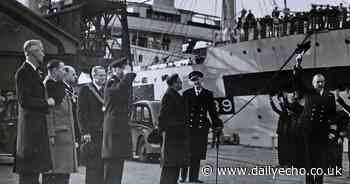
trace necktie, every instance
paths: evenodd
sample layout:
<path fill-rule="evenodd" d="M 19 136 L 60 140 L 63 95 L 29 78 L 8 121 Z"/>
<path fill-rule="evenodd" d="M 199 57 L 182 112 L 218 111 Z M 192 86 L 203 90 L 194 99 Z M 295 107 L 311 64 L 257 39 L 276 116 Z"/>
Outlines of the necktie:
<path fill-rule="evenodd" d="M 37 67 L 36 72 L 41 80 L 43 77 L 43 72 L 38 68 Z"/>
<path fill-rule="evenodd" d="M 201 91 L 201 89 L 199 88 L 195 88 L 195 92 L 196 96 L 200 96 L 199 95 Z"/>
<path fill-rule="evenodd" d="M 104 87 L 102 87 L 99 89 L 99 93 L 101 94 L 102 97 L 104 94 Z"/>

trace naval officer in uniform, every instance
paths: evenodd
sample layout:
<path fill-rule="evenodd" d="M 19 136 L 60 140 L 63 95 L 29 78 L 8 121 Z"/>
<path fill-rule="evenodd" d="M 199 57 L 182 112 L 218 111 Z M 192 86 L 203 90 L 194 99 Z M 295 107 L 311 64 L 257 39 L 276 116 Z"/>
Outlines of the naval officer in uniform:
<path fill-rule="evenodd" d="M 204 183 L 198 179 L 200 166 L 200 160 L 206 159 L 207 146 L 208 142 L 208 137 L 209 129 L 212 128 L 214 132 L 221 132 L 223 125 L 222 121 L 219 119 L 218 114 L 215 108 L 213 93 L 209 90 L 204 88 L 202 84 L 203 78 L 203 73 L 199 71 L 194 71 L 189 74 L 190 83 L 193 87 L 184 91 L 183 93 L 185 112 L 185 123 L 186 123 L 189 140 L 189 181 L 196 183 Z M 180 182 L 185 182 L 187 176 L 187 172 L 188 168 L 186 167 L 181 169 L 181 178 Z M 209 114 L 211 120 L 210 122 L 206 114 Z"/>
<path fill-rule="evenodd" d="M 336 137 L 337 127 L 335 123 L 336 107 L 335 99 L 332 93 L 325 89 L 325 77 L 321 74 L 314 75 L 312 82 L 312 88 L 307 88 L 303 83 L 301 77 L 302 70 L 300 62 L 302 61 L 300 55 L 294 68 L 294 83 L 298 91 L 299 91 L 304 95 L 305 101 L 305 106 L 299 118 L 299 121 L 303 131 L 305 150 L 305 166 L 308 172 L 310 172 L 312 168 L 322 168 L 324 173 L 319 175 L 311 175 L 315 173 L 306 174 L 306 184 L 323 184 L 323 174 L 326 172 L 329 165 L 328 152 L 327 153 L 329 142 L 331 141 Z"/>

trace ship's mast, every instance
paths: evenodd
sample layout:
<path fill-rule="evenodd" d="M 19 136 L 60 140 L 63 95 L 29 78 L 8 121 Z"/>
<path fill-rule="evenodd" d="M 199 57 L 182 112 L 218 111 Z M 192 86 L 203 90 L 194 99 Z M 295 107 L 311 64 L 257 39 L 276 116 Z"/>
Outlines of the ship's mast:
<path fill-rule="evenodd" d="M 286 11 L 288 7 L 287 4 L 287 0 L 284 0 L 284 8 Z"/>

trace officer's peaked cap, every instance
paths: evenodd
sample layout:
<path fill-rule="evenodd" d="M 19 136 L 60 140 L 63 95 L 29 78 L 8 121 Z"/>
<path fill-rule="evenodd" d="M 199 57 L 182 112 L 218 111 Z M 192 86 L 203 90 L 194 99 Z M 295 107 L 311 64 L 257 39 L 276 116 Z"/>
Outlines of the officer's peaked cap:
<path fill-rule="evenodd" d="M 203 73 L 199 71 L 192 71 L 188 76 L 188 77 L 190 81 L 194 81 L 198 79 L 199 78 L 203 78 Z"/>

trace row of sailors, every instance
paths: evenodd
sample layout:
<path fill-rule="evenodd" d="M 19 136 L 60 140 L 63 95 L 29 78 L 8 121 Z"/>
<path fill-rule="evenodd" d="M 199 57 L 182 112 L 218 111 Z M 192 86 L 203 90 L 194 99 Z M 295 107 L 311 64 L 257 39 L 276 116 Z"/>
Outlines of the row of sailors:
<path fill-rule="evenodd" d="M 219 42 L 223 41 L 238 42 L 274 37 L 278 37 L 299 34 L 304 34 L 310 31 L 327 29 L 329 30 L 350 28 L 350 11 L 341 5 L 337 7 L 330 8 L 329 4 L 325 9 L 321 8 L 315 8 L 318 7 L 314 4 L 309 12 L 284 12 L 283 16 L 278 13 L 275 9 L 271 16 L 267 15 L 261 18 L 255 18 L 251 11 L 245 16 L 240 17 L 232 23 L 233 26 L 226 26 L 221 33 L 216 33 L 215 37 L 215 41 Z"/>

